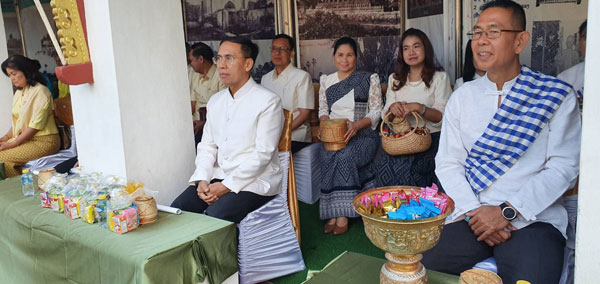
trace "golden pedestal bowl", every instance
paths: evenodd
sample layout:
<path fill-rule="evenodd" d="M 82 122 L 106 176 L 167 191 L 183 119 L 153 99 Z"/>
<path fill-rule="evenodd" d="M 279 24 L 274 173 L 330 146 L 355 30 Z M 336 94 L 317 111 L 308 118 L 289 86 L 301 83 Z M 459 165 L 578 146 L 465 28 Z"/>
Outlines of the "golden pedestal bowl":
<path fill-rule="evenodd" d="M 448 203 L 444 214 L 435 217 L 418 220 L 394 220 L 363 213 L 359 210 L 361 198 L 366 195 L 370 196 L 374 194 L 379 193 L 403 190 L 409 193 L 411 188 L 420 191 L 420 187 L 400 186 L 391 186 L 372 189 L 358 195 L 353 199 L 354 210 L 362 217 L 366 235 L 373 244 L 386 252 L 387 261 L 381 269 L 380 278 L 380 284 L 416 283 L 427 283 L 426 270 L 420 262 L 422 258 L 422 253 L 432 248 L 438 243 L 446 217 L 450 215 L 454 209 L 454 201 L 446 195 Z"/>

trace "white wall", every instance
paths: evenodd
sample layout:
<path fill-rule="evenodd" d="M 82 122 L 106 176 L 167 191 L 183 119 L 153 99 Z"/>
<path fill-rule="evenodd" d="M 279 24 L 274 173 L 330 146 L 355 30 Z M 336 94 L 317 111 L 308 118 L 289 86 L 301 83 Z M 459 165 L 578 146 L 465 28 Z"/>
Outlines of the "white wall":
<path fill-rule="evenodd" d="M 163 203 L 170 203 L 187 185 L 194 168 L 195 151 L 189 97 L 189 88 L 181 5 L 181 1 L 147 0 L 137 0 L 133 1 L 111 0 L 110 11 L 113 19 L 113 35 L 117 72 L 117 79 L 120 104 L 127 107 L 121 110 L 127 172 L 129 178 L 142 181 L 155 190 L 160 190 Z"/>
<path fill-rule="evenodd" d="M 597 176 L 600 171 L 600 153 L 597 149 L 600 136 L 597 114 L 600 113 L 600 96 L 595 95 L 600 91 L 600 80 L 595 80 L 600 72 L 600 53 L 594 51 L 600 47 L 600 1 L 589 1 L 587 38 L 586 43 L 587 50 L 586 54 L 585 87 L 585 93 L 591 95 L 585 96 L 583 115 L 582 146 L 581 151 L 578 209 L 578 215 L 576 245 L 576 265 L 575 284 L 598 283 L 598 272 L 600 268 L 600 244 L 598 237 L 600 222 L 598 215 L 600 192 L 598 188 L 598 180 Z"/>
<path fill-rule="evenodd" d="M 184 43 L 183 25 L 180 2 L 153 0 L 113 0 L 103 1 L 85 0 L 89 44 L 95 83 L 72 87 L 71 91 L 80 163 L 86 171 L 97 171 L 124 176 L 131 180 L 141 181 L 150 189 L 160 191 L 159 203 L 168 204 L 185 188 L 194 168 L 194 150 Z"/>
<path fill-rule="evenodd" d="M 13 95 L 12 83 L 11 83 L 9 78 L 2 73 L 0 75 L 0 137 L 5 135 L 11 126 L 11 119 L 12 121 L 11 111 Z M 7 48 L 6 35 L 4 25 L 4 21 L 2 17 L 0 17 L 0 60 L 3 61 L 8 57 L 8 52 Z"/>
<path fill-rule="evenodd" d="M 73 106 L 73 113 L 76 131 L 76 138 L 80 164 L 88 171 L 95 171 L 122 176 L 126 176 L 126 170 L 124 156 L 124 150 L 121 121 L 121 112 L 119 103 L 112 36 L 112 26 L 110 22 L 109 5 L 108 1 L 86 1 L 85 6 L 89 47 L 94 75 L 95 83 L 76 86 L 71 86 L 71 98 Z"/>

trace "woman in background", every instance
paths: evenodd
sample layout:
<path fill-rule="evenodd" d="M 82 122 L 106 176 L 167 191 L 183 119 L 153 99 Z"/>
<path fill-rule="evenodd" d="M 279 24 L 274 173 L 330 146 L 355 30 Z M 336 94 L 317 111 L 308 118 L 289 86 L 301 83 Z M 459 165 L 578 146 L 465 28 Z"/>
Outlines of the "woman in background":
<path fill-rule="evenodd" d="M 13 86 L 17 89 L 13 97 L 12 114 L 12 125 L 8 132 L 0 139 L 0 162 L 4 163 L 6 176 L 11 177 L 20 175 L 21 166 L 28 162 L 57 152 L 61 144 L 53 114 L 54 107 L 52 97 L 39 70 L 41 66 L 39 62 L 20 55 L 13 55 L 1 64 L 2 71 L 11 79 Z"/>

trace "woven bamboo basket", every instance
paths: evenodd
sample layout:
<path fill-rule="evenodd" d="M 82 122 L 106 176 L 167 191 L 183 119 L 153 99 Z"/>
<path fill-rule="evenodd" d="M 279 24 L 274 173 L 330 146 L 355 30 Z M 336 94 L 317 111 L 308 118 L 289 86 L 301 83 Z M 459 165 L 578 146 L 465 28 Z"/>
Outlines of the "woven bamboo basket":
<path fill-rule="evenodd" d="M 384 122 L 380 126 L 380 130 L 382 145 L 385 152 L 391 155 L 401 155 L 418 153 L 426 151 L 431 145 L 431 136 L 430 131 L 426 126 L 425 120 L 416 112 L 412 112 L 412 114 L 416 120 L 416 125 L 406 134 L 398 138 L 389 137 L 384 135 L 383 126 L 385 124 L 391 129 L 389 118 L 393 115 L 390 111 L 384 118 Z"/>
<path fill-rule="evenodd" d="M 41 188 L 44 183 L 51 179 L 56 172 L 57 171 L 53 168 L 51 168 L 49 169 L 42 170 L 39 172 L 38 181 L 38 188 Z"/>
<path fill-rule="evenodd" d="M 479 269 L 472 269 L 461 272 L 459 282 L 461 284 L 501 284 L 503 283 L 500 277 L 495 273 L 487 270 Z"/>
<path fill-rule="evenodd" d="M 320 133 L 319 138 L 324 144 L 324 148 L 329 151 L 337 151 L 342 149 L 346 147 L 346 143 L 344 137 L 347 131 L 347 125 L 345 119 L 328 119 L 320 122 Z"/>
<path fill-rule="evenodd" d="M 135 198 L 133 202 L 136 204 L 139 218 L 140 225 L 147 224 L 154 222 L 157 218 L 157 205 L 155 199 L 151 196 L 146 195 L 142 195 Z"/>
<path fill-rule="evenodd" d="M 387 121 L 386 120 L 386 125 L 396 133 L 405 133 L 411 130 L 411 127 L 409 121 L 402 117 L 394 117 L 391 122 Z"/>

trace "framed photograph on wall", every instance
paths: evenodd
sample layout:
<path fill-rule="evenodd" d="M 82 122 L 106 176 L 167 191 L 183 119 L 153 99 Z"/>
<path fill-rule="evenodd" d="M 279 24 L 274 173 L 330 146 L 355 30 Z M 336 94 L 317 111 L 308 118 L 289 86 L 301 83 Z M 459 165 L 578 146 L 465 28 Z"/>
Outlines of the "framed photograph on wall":
<path fill-rule="evenodd" d="M 410 19 L 423 17 L 441 14 L 443 14 L 443 0 L 407 0 L 407 18 Z"/>
<path fill-rule="evenodd" d="M 345 36 L 350 37 L 357 41 L 358 47 L 357 69 L 372 72 L 378 73 L 382 82 L 386 82 L 389 75 L 393 70 L 398 53 L 399 40 L 404 28 L 403 0 L 381 0 L 377 1 L 365 0 L 336 1 L 330 0 L 297 0 L 296 7 L 297 39 L 299 43 L 299 66 L 310 74 L 314 82 L 318 82 L 321 75 L 335 73 L 336 69 L 333 60 L 333 45 L 336 39 Z"/>
<path fill-rule="evenodd" d="M 536 0 L 536 7 L 539 6 L 541 5 L 539 4 L 547 4 L 564 3 L 572 3 L 581 4 L 581 0 Z"/>
<path fill-rule="evenodd" d="M 260 0 L 256 1 L 236 0 L 183 0 L 185 15 L 185 24 L 187 32 L 187 40 L 192 42 L 201 41 L 221 40 L 226 37 L 243 36 L 247 36 L 254 40 L 267 39 L 271 39 L 275 34 L 274 0 Z"/>
<path fill-rule="evenodd" d="M 259 82 L 261 77 L 274 68 L 270 60 L 270 48 L 272 39 L 276 33 L 276 13 L 274 0 L 182 0 L 182 6 L 184 18 L 186 41 L 191 44 L 201 41 L 210 46 L 216 52 L 220 43 L 224 39 L 239 36 L 244 36 L 248 37 L 259 46 L 259 53 L 252 74 L 253 78 Z"/>

